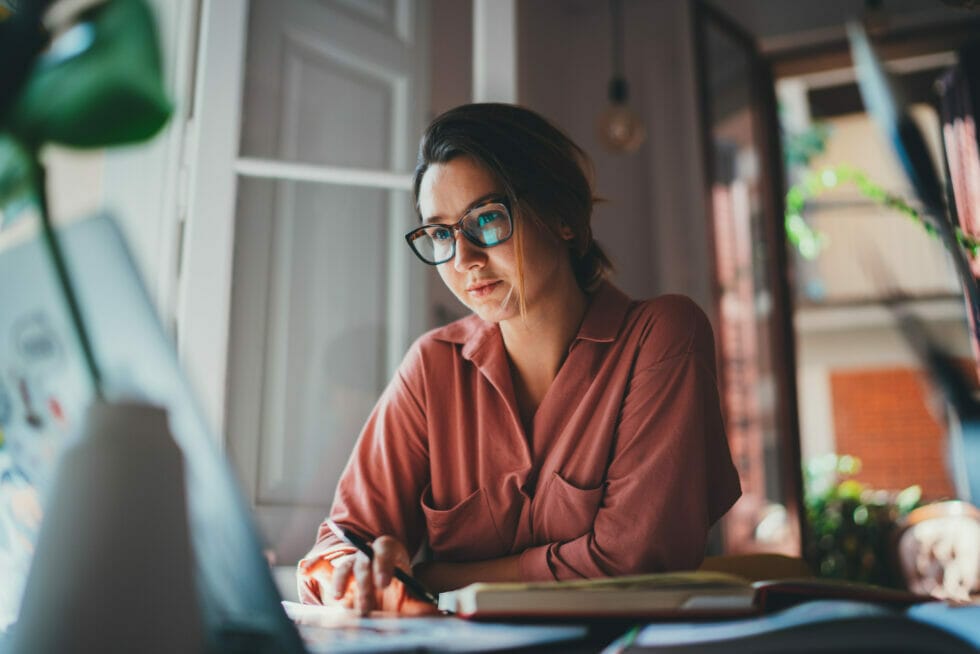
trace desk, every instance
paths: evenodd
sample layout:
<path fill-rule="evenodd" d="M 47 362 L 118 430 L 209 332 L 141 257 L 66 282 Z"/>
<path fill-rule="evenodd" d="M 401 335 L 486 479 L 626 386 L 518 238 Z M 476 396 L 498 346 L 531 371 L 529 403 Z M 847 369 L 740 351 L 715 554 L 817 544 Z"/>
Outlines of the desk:
<path fill-rule="evenodd" d="M 635 625 L 635 621 L 607 620 L 585 623 L 581 621 L 560 623 L 522 622 L 481 622 L 443 616 L 407 617 L 377 612 L 366 618 L 361 618 L 342 608 L 313 606 L 284 602 L 285 611 L 296 624 L 311 651 L 352 652 L 387 651 L 416 651 L 422 650 L 444 651 L 571 652 L 580 654 L 600 652 L 604 647 Z"/>
<path fill-rule="evenodd" d="M 662 651 L 701 653 L 781 651 L 916 652 L 955 654 L 980 651 L 980 605 L 954 608 L 935 601 L 899 610 L 871 603 L 846 600 L 816 600 L 763 616 L 719 620 L 652 621 L 641 629 L 636 639 L 637 651 Z M 359 619 L 343 609 L 308 607 L 292 608 L 287 604 L 287 611 L 299 624 L 313 620 L 333 624 L 333 637 L 321 648 L 311 646 L 311 651 L 365 652 L 370 651 L 430 651 L 533 652 L 585 654 L 599 653 L 638 624 L 634 621 L 614 620 L 579 621 L 544 625 L 531 622 L 483 623 L 447 617 L 396 617 Z M 381 625 L 377 620 L 388 620 L 394 631 L 373 640 L 344 629 L 344 624 L 358 630 L 359 625 Z"/>

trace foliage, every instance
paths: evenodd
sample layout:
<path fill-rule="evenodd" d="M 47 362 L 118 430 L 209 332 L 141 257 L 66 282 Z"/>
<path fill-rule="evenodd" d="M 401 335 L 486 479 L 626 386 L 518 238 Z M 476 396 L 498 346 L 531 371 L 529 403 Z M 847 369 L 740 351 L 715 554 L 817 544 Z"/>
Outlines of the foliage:
<path fill-rule="evenodd" d="M 789 187 L 786 195 L 784 221 L 787 238 L 805 259 L 814 260 L 828 243 L 827 236 L 813 229 L 804 219 L 804 210 L 807 202 L 820 194 L 841 184 L 853 184 L 864 197 L 880 206 L 897 211 L 922 227 L 927 233 L 938 238 L 935 228 L 924 220 L 920 212 L 901 197 L 888 192 L 879 184 L 873 181 L 862 171 L 848 164 L 830 166 L 818 171 L 807 170 L 811 159 L 824 151 L 830 132 L 828 127 L 817 122 L 806 131 L 795 134 L 784 133 L 784 162 L 788 170 L 803 171 L 800 179 Z M 980 242 L 968 236 L 957 227 L 956 234 L 959 243 L 973 256 L 980 254 Z"/>
<path fill-rule="evenodd" d="M 808 129 L 802 132 L 792 134 L 783 132 L 783 151 L 784 163 L 787 168 L 806 167 L 814 156 L 823 153 L 826 147 L 826 142 L 830 135 L 830 129 L 825 123 L 813 123 Z"/>
<path fill-rule="evenodd" d="M 822 234 L 810 235 L 800 230 L 799 224 L 803 222 L 802 214 L 807 201 L 825 191 L 844 183 L 854 184 L 862 195 L 883 207 L 897 211 L 919 225 L 932 236 L 938 238 L 935 228 L 929 223 L 923 220 L 921 213 L 902 198 L 886 191 L 881 186 L 870 180 L 865 173 L 850 165 L 842 164 L 828 167 L 819 171 L 807 173 L 801 182 L 790 187 L 786 197 L 786 232 L 805 258 L 810 259 L 814 258 L 826 239 Z M 967 235 L 960 229 L 956 228 L 957 241 L 974 256 L 980 255 L 980 242 Z M 799 234 L 797 240 L 793 240 L 793 234 Z"/>
<path fill-rule="evenodd" d="M 805 547 L 806 557 L 819 576 L 896 587 L 903 586 L 891 559 L 892 540 L 898 519 L 916 507 L 921 499 L 921 489 L 917 484 L 898 492 L 871 489 L 853 478 L 861 469 L 861 461 L 854 456 L 830 454 L 811 460 L 804 469 L 805 501 L 809 528 Z"/>
<path fill-rule="evenodd" d="M 830 133 L 829 127 L 821 123 L 815 123 L 803 132 L 793 133 L 783 130 L 782 136 L 784 165 L 790 175 L 794 176 L 796 171 L 805 170 L 813 157 L 824 152 Z M 812 229 L 803 217 L 803 202 L 796 203 L 792 201 L 800 196 L 800 192 L 795 192 L 801 185 L 794 182 L 787 193 L 784 220 L 785 232 L 789 241 L 806 260 L 815 259 L 827 241 L 826 236 Z"/>

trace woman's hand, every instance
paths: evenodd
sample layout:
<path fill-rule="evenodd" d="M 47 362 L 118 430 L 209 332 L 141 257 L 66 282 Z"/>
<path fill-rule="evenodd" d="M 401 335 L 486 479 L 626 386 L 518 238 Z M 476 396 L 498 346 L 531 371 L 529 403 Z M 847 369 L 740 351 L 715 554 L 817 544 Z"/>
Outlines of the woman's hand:
<path fill-rule="evenodd" d="M 373 542 L 374 557 L 370 560 L 364 553 L 354 552 L 331 558 L 326 556 L 308 561 L 302 561 L 299 566 L 301 599 L 305 602 L 340 605 L 366 616 L 372 609 L 418 615 L 438 612 L 435 606 L 410 596 L 404 585 L 392 576 L 396 566 L 406 571 L 410 570 L 410 559 L 406 549 L 398 540 L 390 536 L 381 536 Z"/>

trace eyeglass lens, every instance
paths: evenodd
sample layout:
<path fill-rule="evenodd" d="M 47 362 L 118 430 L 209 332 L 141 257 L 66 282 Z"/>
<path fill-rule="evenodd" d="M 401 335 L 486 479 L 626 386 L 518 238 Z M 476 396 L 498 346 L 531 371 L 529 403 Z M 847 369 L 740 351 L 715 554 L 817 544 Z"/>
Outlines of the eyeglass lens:
<path fill-rule="evenodd" d="M 504 206 L 499 204 L 492 204 L 479 207 L 468 213 L 459 221 L 458 228 L 469 241 L 481 247 L 492 247 L 501 243 L 511 236 L 512 222 L 509 214 Z M 412 234 L 411 245 L 423 259 L 430 263 L 440 263 L 450 260 L 455 254 L 455 245 L 456 241 L 453 226 L 429 225 L 421 228 Z"/>

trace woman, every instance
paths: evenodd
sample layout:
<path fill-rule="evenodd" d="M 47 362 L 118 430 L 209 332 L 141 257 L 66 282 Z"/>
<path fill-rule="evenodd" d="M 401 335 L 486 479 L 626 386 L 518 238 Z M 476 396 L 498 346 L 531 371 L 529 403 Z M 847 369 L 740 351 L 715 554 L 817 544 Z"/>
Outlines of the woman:
<path fill-rule="evenodd" d="M 590 232 L 593 196 L 585 154 L 562 133 L 534 112 L 506 104 L 473 104 L 453 109 L 435 119 L 422 138 L 413 187 L 422 224 L 406 236 L 417 257 L 437 267 L 441 279 L 474 314 L 423 335 L 412 347 L 367 422 L 339 483 L 330 518 L 373 542 L 374 561 L 340 541 L 322 525 L 315 546 L 299 566 L 300 599 L 310 603 L 338 602 L 351 608 L 423 611 L 391 574 L 395 565 L 407 570 L 415 557 L 414 574 L 436 592 L 478 581 L 554 580 L 695 568 L 702 560 L 708 528 L 738 499 L 740 489 L 723 428 L 716 383 L 712 331 L 703 313 L 687 297 L 667 296 L 644 302 L 631 301 L 603 278 L 611 266 Z"/>

